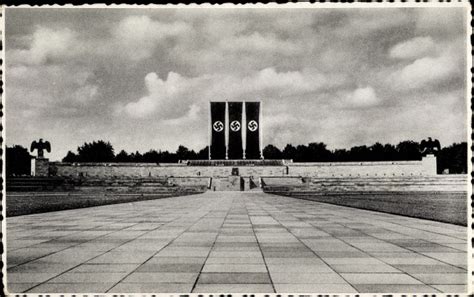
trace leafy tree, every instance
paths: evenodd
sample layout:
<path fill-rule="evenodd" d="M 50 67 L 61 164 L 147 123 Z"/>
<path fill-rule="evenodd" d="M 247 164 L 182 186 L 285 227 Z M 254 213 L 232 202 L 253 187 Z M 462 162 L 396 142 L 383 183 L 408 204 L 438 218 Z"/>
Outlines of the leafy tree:
<path fill-rule="evenodd" d="M 397 154 L 398 154 L 396 149 L 394 145 L 389 144 L 385 144 L 383 149 L 384 153 L 384 159 L 381 160 L 397 160 Z"/>
<path fill-rule="evenodd" d="M 194 150 L 190 150 L 184 146 L 180 145 L 178 148 L 178 150 L 176 152 L 176 158 L 179 160 L 193 160 L 197 158 L 197 155 Z"/>
<path fill-rule="evenodd" d="M 31 161 L 32 157 L 29 153 L 27 149 L 19 145 L 15 145 L 12 147 L 6 147 L 6 172 L 7 176 L 30 175 L 31 173 Z"/>
<path fill-rule="evenodd" d="M 398 151 L 398 155 L 397 159 L 400 160 L 421 160 L 420 146 L 418 142 L 412 141 L 401 141 L 396 147 L 397 153 Z"/>
<path fill-rule="evenodd" d="M 364 146 L 356 146 L 351 148 L 348 154 L 349 154 L 349 160 L 352 161 L 366 161 L 370 160 L 371 156 L 370 157 L 371 153 L 370 150 L 367 146 L 363 145 Z"/>
<path fill-rule="evenodd" d="M 73 163 L 78 161 L 78 156 L 74 153 L 70 151 L 69 150 L 67 154 L 62 160 L 62 162 L 68 162 Z"/>
<path fill-rule="evenodd" d="M 178 160 L 176 156 L 176 154 L 171 153 L 167 151 L 162 151 L 161 154 L 161 159 L 160 161 L 164 163 L 176 163 Z"/>
<path fill-rule="evenodd" d="M 284 159 L 294 159 L 296 156 L 296 148 L 292 145 L 291 144 L 287 144 L 284 149 L 282 153 Z"/>
<path fill-rule="evenodd" d="M 275 146 L 271 144 L 268 144 L 263 150 L 263 155 L 265 159 L 282 159 L 283 157 L 283 155 L 281 151 Z"/>
<path fill-rule="evenodd" d="M 129 155 L 125 150 L 121 150 L 115 157 L 115 162 L 130 162 L 131 160 L 130 156 Z"/>
<path fill-rule="evenodd" d="M 142 162 L 147 163 L 159 163 L 160 161 L 160 154 L 155 150 L 151 150 L 143 154 L 142 158 Z"/>
<path fill-rule="evenodd" d="M 130 156 L 130 161 L 132 162 L 141 163 L 143 161 L 143 157 L 141 153 L 138 151 L 134 152 L 136 153 L 131 153 Z"/>
<path fill-rule="evenodd" d="M 326 144 L 325 144 L 321 142 L 317 143 L 309 143 L 307 147 L 306 153 L 305 160 L 311 162 L 326 162 L 331 161 L 332 157 L 332 153 L 326 148 Z"/>
<path fill-rule="evenodd" d="M 113 162 L 115 157 L 113 148 L 110 142 L 106 142 L 101 140 L 97 141 L 94 141 L 90 143 L 85 143 L 81 146 L 77 148 L 78 154 L 78 162 Z"/>
<path fill-rule="evenodd" d="M 386 160 L 387 157 L 385 153 L 385 147 L 381 144 L 377 142 L 369 148 L 370 152 L 370 161 L 381 161 Z"/>
<path fill-rule="evenodd" d="M 205 160 L 209 158 L 209 146 L 206 146 L 206 147 L 200 150 L 197 154 L 197 159 L 200 160 Z"/>
<path fill-rule="evenodd" d="M 349 156 L 349 152 L 345 149 L 337 149 L 333 152 L 332 157 L 332 161 L 341 162 L 345 161 L 349 161 L 350 160 Z"/>
<path fill-rule="evenodd" d="M 449 173 L 467 173 L 467 163 L 468 159 L 467 155 L 468 149 L 466 141 L 461 143 L 455 143 L 448 147 L 442 148 L 438 154 L 437 163 L 438 173 L 442 173 L 445 169 L 449 169 Z"/>

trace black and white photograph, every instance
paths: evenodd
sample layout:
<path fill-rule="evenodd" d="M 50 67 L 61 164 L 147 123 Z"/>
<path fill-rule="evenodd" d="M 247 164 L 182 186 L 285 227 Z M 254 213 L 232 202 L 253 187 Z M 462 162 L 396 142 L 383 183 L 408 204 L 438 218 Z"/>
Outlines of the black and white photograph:
<path fill-rule="evenodd" d="M 471 185 L 471 13 L 469 2 L 442 3 L 334 3 L 158 5 L 2 6 L 2 148 L 3 282 L 5 295 L 35 296 L 39 294 L 86 294 L 142 296 L 146 294 L 238 294 L 333 294 L 379 296 L 383 294 L 472 294 Z"/>

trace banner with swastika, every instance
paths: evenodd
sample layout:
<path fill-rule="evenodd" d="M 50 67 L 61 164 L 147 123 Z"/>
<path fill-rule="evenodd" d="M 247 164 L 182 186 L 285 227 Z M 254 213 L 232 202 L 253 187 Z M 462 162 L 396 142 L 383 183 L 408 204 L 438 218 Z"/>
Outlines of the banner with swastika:
<path fill-rule="evenodd" d="M 210 124 L 211 126 L 211 134 L 210 157 L 212 159 L 225 159 L 226 152 L 225 139 L 225 120 L 226 102 L 210 102 L 211 118 Z"/>
<path fill-rule="evenodd" d="M 260 148 L 260 102 L 245 102 L 246 126 L 246 159 L 261 159 Z"/>
<path fill-rule="evenodd" d="M 242 134 L 242 116 L 243 102 L 228 102 L 228 120 L 229 124 L 228 131 L 228 159 L 243 159 Z"/>

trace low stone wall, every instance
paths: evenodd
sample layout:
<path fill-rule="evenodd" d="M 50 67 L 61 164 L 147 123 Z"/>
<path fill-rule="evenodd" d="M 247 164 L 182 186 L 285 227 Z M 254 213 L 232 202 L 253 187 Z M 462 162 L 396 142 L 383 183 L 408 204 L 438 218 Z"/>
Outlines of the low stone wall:
<path fill-rule="evenodd" d="M 280 176 L 285 174 L 287 170 L 285 166 L 244 166 L 240 167 L 220 166 L 183 166 L 176 163 L 176 166 L 170 165 L 163 166 L 158 164 L 142 163 L 88 163 L 78 164 L 56 162 L 58 163 L 51 163 L 53 170 L 57 176 L 93 176 L 102 177 L 125 176 L 134 176 L 138 177 L 155 176 L 180 177 L 190 177 L 194 176 L 211 177 L 226 177 L 232 175 L 232 168 L 238 168 L 240 176 L 258 176 L 267 175 L 269 176 L 276 175 Z"/>
<path fill-rule="evenodd" d="M 269 176 L 267 177 L 262 177 L 263 184 L 266 186 L 283 185 L 302 185 L 303 183 L 303 178 L 300 176 Z"/>
<path fill-rule="evenodd" d="M 322 194 L 326 193 L 359 192 L 467 192 L 469 184 L 468 179 L 468 175 L 460 174 L 455 174 L 451 175 L 421 176 L 402 176 L 380 177 L 311 177 L 301 178 L 299 184 L 297 178 L 293 177 L 263 177 L 264 190 L 268 192 L 287 193 L 295 193 L 312 195 L 315 193 Z"/>
<path fill-rule="evenodd" d="M 293 163 L 288 166 L 288 175 L 307 177 L 361 177 L 365 176 L 374 177 L 395 176 L 436 175 L 436 158 L 433 156 L 428 156 L 419 161 L 402 161 L 368 162 L 346 162 L 324 163 Z"/>
<path fill-rule="evenodd" d="M 168 184 L 172 185 L 185 186 L 202 186 L 209 187 L 210 183 L 210 177 L 169 177 L 167 180 Z"/>
<path fill-rule="evenodd" d="M 370 162 L 349 162 L 327 163 L 290 163 L 285 166 L 242 166 L 238 167 L 226 166 L 187 166 L 183 164 L 162 164 L 140 163 L 68 163 L 56 162 L 50 163 L 49 171 L 52 175 L 73 177 L 78 176 L 105 177 L 123 176 L 136 177 L 152 177 L 156 176 L 173 177 L 223 177 L 232 176 L 232 168 L 237 168 L 240 176 L 250 176 L 257 177 L 268 176 L 330 177 L 397 176 L 410 176 L 417 175 L 421 176 L 432 175 L 436 175 L 436 158 L 432 156 L 428 156 L 419 161 Z"/>

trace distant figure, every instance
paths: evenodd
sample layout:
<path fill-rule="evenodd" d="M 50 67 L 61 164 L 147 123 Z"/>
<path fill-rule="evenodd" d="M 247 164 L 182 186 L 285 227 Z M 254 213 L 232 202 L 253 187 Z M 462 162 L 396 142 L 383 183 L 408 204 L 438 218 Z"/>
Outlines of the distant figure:
<path fill-rule="evenodd" d="M 420 144 L 420 150 L 422 155 L 434 154 L 435 155 L 441 150 L 440 143 L 437 139 L 433 140 L 432 139 L 431 137 L 428 137 L 428 140 L 422 140 Z"/>
<path fill-rule="evenodd" d="M 51 151 L 51 146 L 49 142 L 47 141 L 43 142 L 43 139 L 39 139 L 39 142 L 33 141 L 31 145 L 30 152 L 32 152 L 36 149 L 38 153 L 38 158 L 44 158 L 44 150 L 46 150 L 49 154 Z"/>

